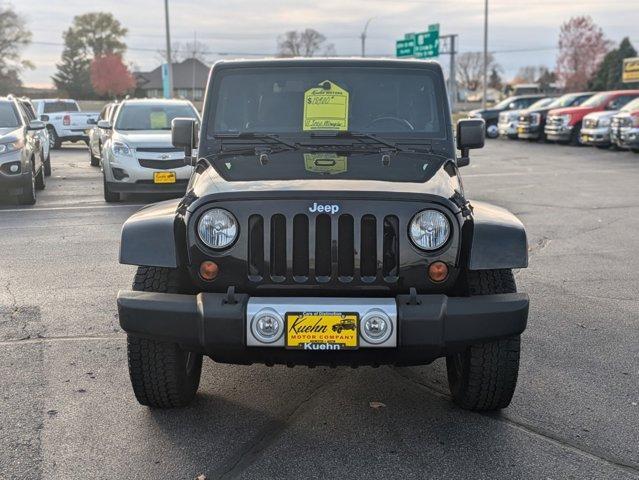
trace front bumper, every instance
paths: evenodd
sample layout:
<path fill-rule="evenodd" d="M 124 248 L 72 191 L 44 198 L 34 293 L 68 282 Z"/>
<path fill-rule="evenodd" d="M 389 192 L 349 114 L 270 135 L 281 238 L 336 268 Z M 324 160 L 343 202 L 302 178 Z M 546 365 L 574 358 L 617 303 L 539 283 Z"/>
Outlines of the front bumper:
<path fill-rule="evenodd" d="M 527 139 L 538 139 L 542 132 L 542 128 L 538 123 L 537 125 L 523 124 L 519 123 L 517 129 L 517 134 L 518 138 Z"/>
<path fill-rule="evenodd" d="M 498 127 L 499 135 L 508 137 L 512 138 L 517 137 L 517 122 L 511 122 L 502 122 L 498 123 Z"/>
<path fill-rule="evenodd" d="M 610 145 L 611 141 L 610 132 L 610 128 L 603 127 L 601 128 L 582 128 L 580 135 L 580 143 L 585 145 L 600 146 L 605 146 Z"/>
<path fill-rule="evenodd" d="M 31 173 L 28 171 L 24 172 L 24 166 L 21 161 L 21 153 L 17 151 L 5 154 L 0 157 L 0 195 L 5 196 L 14 196 L 23 194 L 25 190 L 29 188 L 31 183 Z M 17 173 L 12 173 L 8 170 L 10 165 L 16 165 L 16 164 L 20 166 L 20 171 Z"/>
<path fill-rule="evenodd" d="M 177 180 L 176 183 L 166 184 L 156 184 L 151 181 L 125 182 L 108 182 L 109 188 L 112 192 L 120 193 L 157 194 L 178 194 L 183 195 L 186 191 L 188 180 Z"/>
<path fill-rule="evenodd" d="M 546 138 L 550 141 L 554 141 L 565 142 L 570 141 L 572 133 L 573 127 L 569 125 L 560 125 L 562 126 L 554 125 L 546 125 L 544 131 Z"/>
<path fill-rule="evenodd" d="M 230 295 L 215 293 L 201 293 L 197 295 L 188 295 L 130 291 L 120 291 L 117 300 L 121 327 L 128 333 L 139 336 L 178 343 L 185 349 L 206 354 L 216 361 L 224 363 L 244 364 L 259 363 L 296 365 L 378 365 L 382 364 L 415 365 L 430 363 L 437 358 L 462 350 L 469 345 L 520 334 L 526 327 L 529 302 L 527 294 L 516 293 L 468 297 L 449 297 L 445 295 L 400 295 L 395 298 L 397 309 L 397 346 L 392 348 L 361 348 L 357 350 L 323 351 L 288 350 L 284 348 L 247 346 L 247 330 L 246 319 L 249 296 L 245 294 Z M 278 302 L 278 297 L 272 297 L 274 303 Z M 331 305 L 325 305 L 327 310 L 331 311 Z"/>
<path fill-rule="evenodd" d="M 616 145 L 622 148 L 639 148 L 639 128 L 622 128 L 612 134 L 612 139 Z"/>

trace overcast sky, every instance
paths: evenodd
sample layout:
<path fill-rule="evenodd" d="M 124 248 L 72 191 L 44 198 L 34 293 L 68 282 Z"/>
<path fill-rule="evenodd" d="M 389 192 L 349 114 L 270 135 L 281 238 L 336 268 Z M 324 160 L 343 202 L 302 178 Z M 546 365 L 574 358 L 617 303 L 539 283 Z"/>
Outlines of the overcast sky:
<path fill-rule="evenodd" d="M 172 40 L 183 43 L 192 39 L 194 34 L 211 49 L 210 62 L 222 57 L 217 53 L 228 53 L 232 57 L 275 53 L 278 35 L 288 30 L 312 27 L 323 33 L 339 55 L 359 54 L 361 47 L 359 36 L 367 19 L 374 16 L 368 31 L 367 52 L 373 55 L 394 55 L 395 41 L 405 33 L 425 30 L 430 23 L 440 23 L 440 34 L 458 33 L 460 51 L 478 51 L 482 49 L 483 29 L 483 0 L 212 0 L 170 0 Z M 489 49 L 495 52 L 507 78 L 514 76 L 519 67 L 527 65 L 554 66 L 559 25 L 571 16 L 588 14 L 602 27 L 609 38 L 617 42 L 627 35 L 639 48 L 639 0 L 580 0 L 569 2 L 553 0 L 489 0 Z M 128 30 L 126 60 L 141 70 L 150 70 L 159 64 L 158 50 L 164 46 L 164 0 L 103 0 L 98 2 L 71 0 L 0 0 L 0 4 L 11 4 L 26 18 L 28 26 L 33 33 L 33 43 L 23 54 L 35 64 L 35 69 L 24 73 L 23 80 L 29 86 L 49 86 L 62 50 L 62 33 L 70 24 L 75 15 L 98 10 L 112 12 Z M 449 57 L 441 56 L 439 60 L 446 64 Z"/>

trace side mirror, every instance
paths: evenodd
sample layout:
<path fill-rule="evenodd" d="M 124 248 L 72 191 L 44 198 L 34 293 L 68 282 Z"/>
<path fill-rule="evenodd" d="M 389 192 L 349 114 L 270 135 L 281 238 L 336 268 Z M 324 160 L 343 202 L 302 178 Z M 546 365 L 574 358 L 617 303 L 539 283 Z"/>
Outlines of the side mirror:
<path fill-rule="evenodd" d="M 44 122 L 49 122 L 49 116 L 45 114 L 44 114 L 40 116 L 40 120 Z"/>
<path fill-rule="evenodd" d="M 31 120 L 28 125 L 28 130 L 42 130 L 46 128 L 45 124 L 43 121 L 37 120 Z"/>
<path fill-rule="evenodd" d="M 469 165 L 469 150 L 474 149 L 483 148 L 485 141 L 485 121 L 482 119 L 463 119 L 458 121 L 456 132 L 456 139 L 457 147 L 461 152 L 461 157 L 457 159 L 457 166 L 461 167 Z"/>
<path fill-rule="evenodd" d="M 193 149 L 198 148 L 198 129 L 196 120 L 189 118 L 176 118 L 172 120 L 172 143 L 175 148 L 183 148 L 185 153 L 185 165 L 194 165 L 194 161 L 192 157 Z"/>
<path fill-rule="evenodd" d="M 112 127 L 111 123 L 107 120 L 101 120 L 97 122 L 97 127 L 101 129 L 108 130 L 110 130 Z"/>

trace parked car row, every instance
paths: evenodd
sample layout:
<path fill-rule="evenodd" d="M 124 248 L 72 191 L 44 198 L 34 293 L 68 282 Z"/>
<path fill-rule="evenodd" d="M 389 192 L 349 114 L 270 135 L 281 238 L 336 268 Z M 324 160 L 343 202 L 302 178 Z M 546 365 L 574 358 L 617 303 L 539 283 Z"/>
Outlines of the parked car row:
<path fill-rule="evenodd" d="M 547 141 L 577 145 L 589 145 L 605 148 L 612 147 L 639 151 L 639 90 L 622 90 L 595 93 L 591 92 L 568 93 L 558 98 L 531 96 L 512 97 L 489 109 L 475 110 L 469 113 L 471 118 L 483 118 L 486 123 L 486 135 L 490 138 L 504 137 L 512 139 L 521 139 Z"/>

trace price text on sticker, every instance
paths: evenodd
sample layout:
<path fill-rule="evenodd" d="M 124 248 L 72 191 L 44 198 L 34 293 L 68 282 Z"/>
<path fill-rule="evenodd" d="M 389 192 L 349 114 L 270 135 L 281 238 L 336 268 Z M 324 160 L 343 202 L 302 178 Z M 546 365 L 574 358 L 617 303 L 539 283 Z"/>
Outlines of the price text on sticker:
<path fill-rule="evenodd" d="M 344 131 L 348 130 L 348 115 L 349 93 L 330 81 L 326 80 L 317 87 L 312 88 L 306 91 L 304 95 L 304 104 L 303 127 L 303 131 L 316 130 L 333 130 Z"/>

